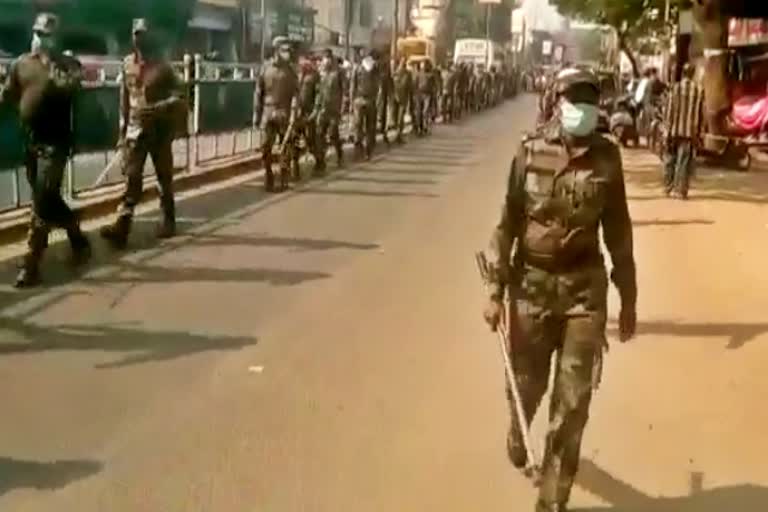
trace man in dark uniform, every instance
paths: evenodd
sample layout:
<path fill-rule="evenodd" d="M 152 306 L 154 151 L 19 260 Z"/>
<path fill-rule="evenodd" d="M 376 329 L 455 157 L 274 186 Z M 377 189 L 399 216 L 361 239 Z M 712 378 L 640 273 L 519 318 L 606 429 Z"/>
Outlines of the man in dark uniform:
<path fill-rule="evenodd" d="M 427 60 L 428 68 L 433 76 L 433 91 L 430 100 L 430 120 L 432 124 L 436 123 L 439 114 L 440 98 L 443 88 L 442 74 L 439 67 L 433 64 L 431 60 Z"/>
<path fill-rule="evenodd" d="M 415 85 L 416 91 L 415 96 L 417 123 L 417 135 L 425 135 L 429 133 L 429 128 L 432 121 L 432 106 L 436 96 L 436 89 L 435 76 L 430 61 L 426 60 L 420 63 L 419 69 L 416 75 Z"/>
<path fill-rule="evenodd" d="M 549 430 L 546 442 L 537 512 L 564 512 L 578 468 L 581 440 L 587 421 L 591 398 L 600 378 L 606 327 L 608 280 L 600 247 L 600 231 L 613 263 L 611 277 L 621 296 L 619 323 L 620 341 L 627 341 L 635 334 L 637 289 L 633 253 L 632 225 L 627 204 L 620 152 L 614 143 L 596 133 L 599 92 L 598 81 L 591 72 L 570 68 L 557 76 L 561 115 L 558 130 L 538 134 L 523 141 L 512 165 L 500 221 L 493 235 L 491 245 L 491 298 L 484 317 L 494 330 L 505 315 L 509 319 L 511 354 L 526 417 L 520 421 L 513 411 L 507 449 L 512 463 L 520 469 L 527 464 L 520 431 L 533 417 L 548 387 L 551 355 L 558 354 L 551 400 Z M 511 303 L 509 314 L 504 311 L 503 299 L 508 292 Z"/>
<path fill-rule="evenodd" d="M 163 215 L 163 221 L 157 232 L 159 238 L 170 238 L 176 234 L 175 203 L 173 185 L 173 155 L 172 146 L 179 112 L 184 108 L 182 86 L 171 64 L 162 58 L 160 48 L 152 36 L 147 19 L 134 19 L 132 32 L 134 51 L 123 60 L 121 92 L 121 138 L 119 146 L 123 156 L 123 173 L 126 179 L 125 191 L 118 209 L 115 223 L 102 229 L 101 236 L 117 249 L 125 248 L 130 231 L 135 208 L 141 200 L 143 185 L 143 175 L 147 157 L 151 156 L 160 189 L 160 203 Z"/>
<path fill-rule="evenodd" d="M 261 149 L 265 170 L 265 189 L 270 192 L 274 191 L 274 176 L 272 166 L 274 160 L 273 147 L 278 139 L 283 141 L 292 122 L 297 115 L 298 103 L 299 79 L 292 62 L 292 47 L 287 37 L 276 37 L 273 42 L 273 47 L 276 51 L 275 57 L 265 66 L 258 80 L 255 95 L 254 123 L 262 128 L 263 136 Z M 293 149 L 292 141 L 286 141 L 284 154 L 278 155 L 281 175 L 281 189 L 287 188 Z"/>
<path fill-rule="evenodd" d="M 389 144 L 388 129 L 388 124 L 389 106 L 393 93 L 394 88 L 393 75 L 395 65 L 394 61 L 391 62 L 387 60 L 382 64 L 381 83 L 378 102 L 379 130 L 382 134 L 383 141 L 388 145 Z"/>
<path fill-rule="evenodd" d="M 391 117 L 397 131 L 396 142 L 400 143 L 404 142 L 403 136 L 405 127 L 405 116 L 412 102 L 414 87 L 413 75 L 407 66 L 406 59 L 402 57 L 393 78 L 394 91 Z"/>
<path fill-rule="evenodd" d="M 319 168 L 321 158 L 318 154 L 317 141 L 316 119 L 312 116 L 316 102 L 320 77 L 315 62 L 308 58 L 304 58 L 301 63 L 300 68 L 299 90 L 298 99 L 299 107 L 296 125 L 296 134 L 295 141 L 298 142 L 299 138 L 303 137 L 306 143 L 307 150 L 312 154 L 315 160 L 315 171 Z M 296 149 L 293 153 L 293 169 L 292 176 L 294 180 L 300 179 L 299 157 L 300 153 Z"/>
<path fill-rule="evenodd" d="M 338 166 L 343 166 L 343 149 L 340 134 L 340 128 L 344 99 L 347 88 L 346 76 L 339 66 L 338 62 L 330 49 L 325 51 L 321 66 L 320 80 L 313 115 L 317 123 L 317 165 L 315 170 L 316 174 L 323 174 L 326 167 L 325 160 L 327 149 L 327 140 L 330 139 L 336 151 Z"/>
<path fill-rule="evenodd" d="M 449 123 L 454 120 L 454 114 L 457 91 L 457 75 L 452 63 L 448 62 L 442 69 L 442 80 L 443 88 L 441 98 L 441 109 L 443 120 L 444 122 Z"/>
<path fill-rule="evenodd" d="M 378 52 L 373 48 L 354 69 L 351 82 L 351 93 L 355 130 L 355 146 L 359 154 L 364 151 L 366 159 L 372 159 L 376 141 L 376 127 L 377 101 L 381 84 L 381 72 L 378 60 Z"/>
<path fill-rule="evenodd" d="M 460 63 L 458 66 L 458 74 L 456 92 L 456 96 L 454 108 L 454 115 L 455 119 L 460 119 L 466 113 L 466 100 L 469 88 L 469 80 L 468 67 L 466 63 Z"/>
<path fill-rule="evenodd" d="M 20 119 L 27 134 L 26 163 L 27 175 L 32 192 L 32 211 L 28 239 L 28 248 L 15 283 L 16 288 L 36 286 L 40 281 L 39 264 L 47 244 L 51 228 L 65 228 L 77 264 L 85 262 L 90 255 L 90 244 L 81 231 L 77 217 L 61 197 L 61 187 L 66 163 L 73 150 L 74 138 L 72 122 L 72 109 L 74 98 L 81 86 L 81 66 L 76 60 L 61 54 L 58 47 L 58 19 L 52 14 L 40 14 L 34 23 L 32 51 L 21 56 L 12 66 L 4 87 L 0 88 L 0 102 L 18 108 Z"/>

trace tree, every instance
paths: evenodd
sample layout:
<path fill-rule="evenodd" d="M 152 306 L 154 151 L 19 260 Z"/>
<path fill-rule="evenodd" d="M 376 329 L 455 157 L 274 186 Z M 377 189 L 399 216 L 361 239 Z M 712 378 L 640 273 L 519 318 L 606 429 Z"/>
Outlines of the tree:
<path fill-rule="evenodd" d="M 664 28 L 664 20 L 665 0 L 551 0 L 552 4 L 557 7 L 560 13 L 567 17 L 611 26 L 617 31 L 619 48 L 630 60 L 635 76 L 639 76 L 639 68 L 635 54 L 634 43 L 639 36 L 647 36 L 654 33 L 661 33 Z M 673 7 L 683 0 L 672 0 Z"/>

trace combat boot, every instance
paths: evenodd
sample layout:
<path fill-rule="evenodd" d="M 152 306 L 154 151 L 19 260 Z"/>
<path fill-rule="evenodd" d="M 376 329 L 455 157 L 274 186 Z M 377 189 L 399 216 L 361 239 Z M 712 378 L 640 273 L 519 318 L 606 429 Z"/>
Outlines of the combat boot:
<path fill-rule="evenodd" d="M 536 506 L 535 512 L 568 512 L 568 508 L 565 503 L 551 504 L 547 504 L 539 499 Z"/>
<path fill-rule="evenodd" d="M 175 215 L 175 204 L 170 200 L 163 208 L 163 221 L 158 227 L 156 235 L 159 239 L 166 239 L 173 238 L 177 234 Z"/>
<path fill-rule="evenodd" d="M 313 175 L 316 177 L 321 177 L 325 175 L 326 169 L 326 165 L 324 160 L 317 160 L 314 167 L 313 171 Z"/>
<path fill-rule="evenodd" d="M 268 192 L 275 192 L 274 174 L 271 168 L 265 168 L 265 190 Z"/>
<path fill-rule="evenodd" d="M 515 426 L 511 426 L 507 436 L 507 454 L 510 461 L 516 469 L 521 470 L 525 468 L 527 464 L 527 454 L 521 434 Z"/>
<path fill-rule="evenodd" d="M 75 224 L 67 229 L 67 234 L 72 252 L 72 263 L 76 266 L 81 266 L 87 263 L 91 258 L 92 254 L 92 250 L 90 242 L 87 237 L 83 234 L 79 224 Z"/>
<path fill-rule="evenodd" d="M 39 264 L 48 241 L 48 230 L 43 227 L 42 224 L 35 226 L 33 220 L 33 226 L 31 229 L 28 241 L 28 251 L 24 256 L 21 263 L 21 267 L 14 283 L 14 288 L 21 289 L 34 287 L 40 284 L 40 280 Z"/>
<path fill-rule="evenodd" d="M 104 227 L 100 230 L 100 236 L 109 243 L 113 249 L 118 250 L 126 249 L 128 236 L 130 232 L 132 221 L 132 217 L 128 215 L 123 215 L 118 217 L 116 221 L 112 224 Z"/>

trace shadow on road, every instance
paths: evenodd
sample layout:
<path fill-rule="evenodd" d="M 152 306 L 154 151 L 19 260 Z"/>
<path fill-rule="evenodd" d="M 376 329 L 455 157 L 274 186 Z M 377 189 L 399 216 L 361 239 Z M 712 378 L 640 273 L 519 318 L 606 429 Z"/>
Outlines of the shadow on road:
<path fill-rule="evenodd" d="M 436 180 L 422 179 L 408 179 L 386 178 L 360 177 L 349 176 L 345 177 L 341 177 L 336 181 L 379 184 L 386 185 L 437 185 L 440 183 Z"/>
<path fill-rule="evenodd" d="M 245 236 L 213 233 L 199 235 L 191 234 L 194 246 L 240 246 L 285 248 L 292 249 L 297 252 L 308 251 L 345 250 L 374 250 L 380 247 L 377 243 L 357 243 L 323 239 L 295 238 L 263 235 L 259 236 Z"/>
<path fill-rule="evenodd" d="M 729 340 L 726 348 L 732 350 L 738 349 L 768 332 L 768 323 L 686 323 L 670 321 L 656 321 L 652 322 L 640 322 L 637 329 L 638 336 L 670 336 L 700 338 L 704 337 L 725 338 Z M 619 336 L 616 326 L 608 327 L 608 335 L 613 336 Z"/>
<path fill-rule="evenodd" d="M 293 271 L 276 269 L 244 268 L 238 269 L 231 269 L 204 267 L 172 267 L 137 264 L 121 261 L 116 264 L 117 270 L 104 277 L 86 277 L 81 280 L 87 283 L 160 283 L 183 282 L 220 282 L 243 283 L 264 282 L 274 286 L 292 286 L 308 281 L 329 278 L 330 274 L 319 272 Z"/>
<path fill-rule="evenodd" d="M 3 327 L 0 332 L 9 331 L 19 338 L 19 342 L 8 342 L 8 334 L 3 335 L 4 341 L 0 343 L 0 355 L 26 354 L 53 351 L 95 351 L 128 353 L 117 361 L 96 365 L 96 369 L 113 369 L 151 362 L 167 361 L 199 353 L 211 351 L 237 350 L 257 344 L 257 339 L 248 337 L 214 336 L 186 332 L 168 331 L 151 331 L 119 325 L 66 325 L 44 326 L 28 321 L 10 317 L 2 317 Z"/>
<path fill-rule="evenodd" d="M 98 462 L 82 460 L 76 461 L 59 461 L 47 463 L 21 461 L 0 456 L 0 496 L 16 489 L 27 488 L 41 490 L 53 490 L 62 488 L 74 482 L 88 477 L 99 472 L 103 466 Z"/>
<path fill-rule="evenodd" d="M 306 195 L 328 195 L 351 196 L 376 197 L 384 198 L 405 197 L 432 198 L 436 198 L 440 195 L 429 193 L 410 192 L 388 191 L 362 190 L 346 189 L 316 189 L 313 188 L 297 191 L 297 194 Z"/>
<path fill-rule="evenodd" d="M 582 459 L 577 480 L 577 485 L 613 505 L 609 507 L 601 507 L 568 509 L 572 512 L 733 512 L 763 512 L 768 510 L 768 488 L 748 484 L 704 490 L 703 485 L 704 474 L 698 473 L 691 473 L 690 495 L 682 497 L 651 497 L 628 484 L 614 477 L 591 461 Z"/>
<path fill-rule="evenodd" d="M 654 226 L 663 227 L 694 225 L 712 225 L 716 223 L 712 220 L 706 219 L 657 219 L 653 220 L 633 220 L 632 224 L 635 227 L 650 227 Z"/>

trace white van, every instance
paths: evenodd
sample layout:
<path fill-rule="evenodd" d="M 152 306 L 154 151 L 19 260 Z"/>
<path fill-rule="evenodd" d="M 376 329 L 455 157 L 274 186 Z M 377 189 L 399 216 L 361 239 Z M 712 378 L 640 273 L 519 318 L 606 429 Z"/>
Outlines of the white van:
<path fill-rule="evenodd" d="M 484 39 L 458 39 L 455 44 L 454 55 L 454 64 L 471 63 L 477 65 L 483 65 L 487 68 L 494 64 L 498 69 L 505 61 L 505 53 L 502 46 L 492 41 Z"/>

